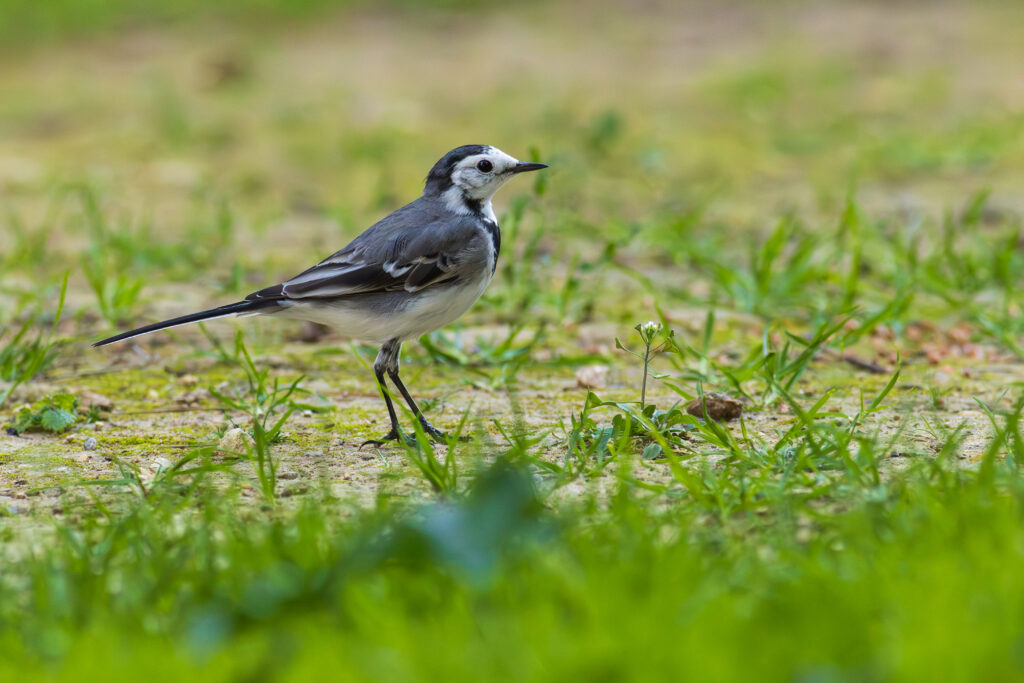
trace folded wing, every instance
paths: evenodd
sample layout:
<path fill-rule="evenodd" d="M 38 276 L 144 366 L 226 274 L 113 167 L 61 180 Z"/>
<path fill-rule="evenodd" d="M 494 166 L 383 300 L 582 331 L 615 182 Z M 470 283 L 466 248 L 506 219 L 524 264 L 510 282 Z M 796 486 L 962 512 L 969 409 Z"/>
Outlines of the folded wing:
<path fill-rule="evenodd" d="M 471 257 L 478 250 L 481 237 L 476 222 L 469 216 L 452 221 L 450 215 L 428 210 L 432 207 L 416 207 L 415 203 L 401 209 L 366 231 L 346 247 L 318 264 L 283 283 L 249 294 L 247 300 L 294 300 L 337 297 L 370 292 L 403 290 L 414 292 L 458 278 L 469 270 L 481 266 Z"/>

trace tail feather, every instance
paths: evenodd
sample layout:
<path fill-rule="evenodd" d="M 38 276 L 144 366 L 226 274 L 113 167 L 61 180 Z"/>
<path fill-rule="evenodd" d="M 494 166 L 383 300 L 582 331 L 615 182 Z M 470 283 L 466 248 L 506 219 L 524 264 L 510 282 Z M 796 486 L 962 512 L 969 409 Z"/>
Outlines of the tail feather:
<path fill-rule="evenodd" d="M 196 322 L 245 313 L 251 313 L 265 308 L 278 306 L 275 301 L 247 300 L 159 322 L 118 334 L 94 343 L 94 347 L 102 346 L 157 331 Z"/>

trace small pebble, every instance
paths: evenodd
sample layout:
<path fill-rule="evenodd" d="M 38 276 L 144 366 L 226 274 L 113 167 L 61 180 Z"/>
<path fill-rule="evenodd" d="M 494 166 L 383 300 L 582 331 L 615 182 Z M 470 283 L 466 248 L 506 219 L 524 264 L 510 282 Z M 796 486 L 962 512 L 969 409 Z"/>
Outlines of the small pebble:
<path fill-rule="evenodd" d="M 703 419 L 706 409 L 707 416 L 714 420 L 731 420 L 740 417 L 743 407 L 741 402 L 727 395 L 718 393 L 704 394 L 704 404 L 697 398 L 693 399 L 687 406 L 687 413 Z"/>
<path fill-rule="evenodd" d="M 318 341 L 330 334 L 330 328 L 321 324 L 309 322 L 304 322 L 301 327 L 297 339 L 305 343 L 313 343 Z"/>
<path fill-rule="evenodd" d="M 299 495 L 309 491 L 308 485 L 301 483 L 293 484 L 284 489 L 281 494 L 282 497 L 290 497 L 294 495 Z"/>
<path fill-rule="evenodd" d="M 153 483 L 159 474 L 167 470 L 171 467 L 171 462 L 167 459 L 163 457 L 156 457 L 141 467 L 140 467 L 138 476 L 141 483 L 147 486 Z"/>
<path fill-rule="evenodd" d="M 101 394 L 88 390 L 84 390 L 78 393 L 79 403 L 79 407 L 86 409 L 90 409 L 94 408 L 99 411 L 104 412 L 108 412 L 112 410 L 114 406 L 113 400 Z"/>
<path fill-rule="evenodd" d="M 217 450 L 229 453 L 239 453 L 243 454 L 247 452 L 249 444 L 253 443 L 252 437 L 240 428 L 235 427 L 227 431 L 217 444 Z"/>
<path fill-rule="evenodd" d="M 601 389 L 606 387 L 610 367 L 606 365 L 588 365 L 580 368 L 576 371 L 575 376 L 578 387 L 589 389 Z"/>
<path fill-rule="evenodd" d="M 98 440 L 94 437 L 90 436 L 85 439 L 83 446 L 84 450 L 90 451 L 96 449 L 98 445 Z"/>

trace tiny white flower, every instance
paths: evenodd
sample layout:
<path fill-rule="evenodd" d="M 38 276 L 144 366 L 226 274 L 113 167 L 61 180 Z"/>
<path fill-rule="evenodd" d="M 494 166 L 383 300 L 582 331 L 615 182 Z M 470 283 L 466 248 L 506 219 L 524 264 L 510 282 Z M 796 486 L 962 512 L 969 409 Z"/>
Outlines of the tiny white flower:
<path fill-rule="evenodd" d="M 663 329 L 662 325 L 656 321 L 648 321 L 645 323 L 638 324 L 635 328 L 639 333 L 645 344 L 651 344 L 657 335 L 661 333 Z"/>

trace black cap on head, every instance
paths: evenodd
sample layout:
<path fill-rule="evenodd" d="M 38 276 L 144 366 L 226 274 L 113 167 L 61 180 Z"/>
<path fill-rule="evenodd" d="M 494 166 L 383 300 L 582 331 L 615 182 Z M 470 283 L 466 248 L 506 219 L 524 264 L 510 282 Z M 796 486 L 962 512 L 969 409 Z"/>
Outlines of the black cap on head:
<path fill-rule="evenodd" d="M 426 181 L 425 192 L 434 193 L 440 194 L 452 186 L 451 175 L 456 164 L 467 157 L 485 153 L 490 146 L 484 145 L 464 145 L 450 151 L 437 161 L 428 174 Z"/>

